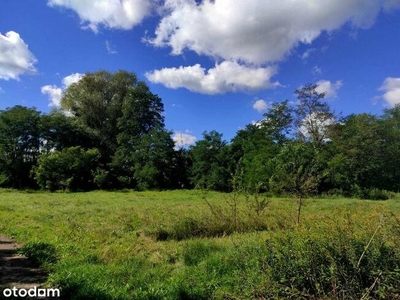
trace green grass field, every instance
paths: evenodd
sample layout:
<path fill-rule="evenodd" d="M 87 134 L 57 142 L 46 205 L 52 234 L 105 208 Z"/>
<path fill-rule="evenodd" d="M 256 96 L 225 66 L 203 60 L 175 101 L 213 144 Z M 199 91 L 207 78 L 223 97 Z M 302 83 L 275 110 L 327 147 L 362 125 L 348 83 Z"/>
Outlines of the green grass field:
<path fill-rule="evenodd" d="M 25 253 L 37 260 L 50 272 L 48 284 L 54 287 L 60 287 L 65 298 L 78 299 L 379 299 L 400 297 L 400 198 L 383 201 L 370 201 L 351 199 L 308 199 L 303 207 L 301 224 L 296 224 L 296 201 L 291 199 L 271 199 L 264 211 L 256 213 L 254 199 L 236 198 L 231 194 L 212 193 L 205 194 L 195 191 L 139 192 L 31 193 L 1 190 L 0 195 L 0 234 L 12 237 L 25 246 Z M 204 199 L 211 203 L 211 210 Z"/>

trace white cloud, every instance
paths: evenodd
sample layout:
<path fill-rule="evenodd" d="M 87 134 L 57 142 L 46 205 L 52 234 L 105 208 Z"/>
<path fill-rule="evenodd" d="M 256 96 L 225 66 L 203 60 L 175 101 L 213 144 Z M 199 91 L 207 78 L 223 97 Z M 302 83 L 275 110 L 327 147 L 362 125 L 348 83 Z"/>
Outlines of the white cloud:
<path fill-rule="evenodd" d="M 72 84 L 78 82 L 83 76 L 84 74 L 79 73 L 76 73 L 72 74 L 63 78 L 62 82 L 65 90 L 67 88 Z"/>
<path fill-rule="evenodd" d="M 261 100 L 257 100 L 253 105 L 254 110 L 255 109 L 259 112 L 261 112 L 267 110 L 268 106 L 268 105 L 264 100 L 260 99 Z"/>
<path fill-rule="evenodd" d="M 105 43 L 106 47 L 106 48 L 109 54 L 116 54 L 118 53 L 115 47 L 116 46 L 113 46 L 107 39 Z"/>
<path fill-rule="evenodd" d="M 175 143 L 175 148 L 179 148 L 189 146 L 195 144 L 195 143 L 197 139 L 196 137 L 192 135 L 187 132 L 186 133 L 180 132 L 175 132 L 175 133 L 172 137 L 172 138 Z"/>
<path fill-rule="evenodd" d="M 382 8 L 391 9 L 398 6 L 398 0 L 349 0 L 345 1 L 329 0 L 322 1 L 318 0 L 236 0 L 233 5 L 232 0 L 203 0 L 200 4 L 194 0 L 165 0 L 163 16 L 155 32 L 155 37 L 146 40 L 157 47 L 170 47 L 174 55 L 182 54 L 186 48 L 199 54 L 230 60 L 241 61 L 256 64 L 280 61 L 300 43 L 309 44 L 323 32 L 330 32 L 338 29 L 348 23 L 357 28 L 368 28 L 372 25 Z"/>
<path fill-rule="evenodd" d="M 49 106 L 55 107 L 59 107 L 62 96 L 62 94 L 63 90 L 54 85 L 45 85 L 47 86 L 43 86 L 41 89 L 42 94 L 47 94 L 49 97 L 49 102 L 50 100 Z"/>
<path fill-rule="evenodd" d="M 133 28 L 137 24 L 141 23 L 144 18 L 150 13 L 151 7 L 151 1 L 145 0 L 67 0 L 48 0 L 48 4 L 51 8 L 57 6 L 73 10 L 78 14 L 83 24 L 83 28 L 89 28 L 95 32 L 97 32 L 100 25 L 101 25 L 107 28 L 112 28 L 128 30 Z"/>
<path fill-rule="evenodd" d="M 54 85 L 47 85 L 42 87 L 41 90 L 42 94 L 47 94 L 49 97 L 49 106 L 54 107 L 60 107 L 61 98 L 64 91 L 66 89 L 72 84 L 77 82 L 82 78 L 83 74 L 78 73 L 75 73 L 70 75 L 63 78 L 62 81 L 63 86 L 61 88 Z"/>
<path fill-rule="evenodd" d="M 336 98 L 338 90 L 340 89 L 343 84 L 342 81 L 339 80 L 334 83 L 331 82 L 327 80 L 321 80 L 317 82 L 317 85 L 316 92 L 321 93 L 325 93 L 325 98 Z"/>
<path fill-rule="evenodd" d="M 387 77 L 381 87 L 380 86 L 379 90 L 384 91 L 383 98 L 389 106 L 395 106 L 396 104 L 400 104 L 400 78 L 397 78 Z"/>
<path fill-rule="evenodd" d="M 18 80 L 20 75 L 25 74 L 31 74 L 36 72 L 34 65 L 37 61 L 34 55 L 29 51 L 28 46 L 22 39 L 19 34 L 13 31 L 10 31 L 3 35 L 0 32 L 0 79 L 6 79 L 4 80 L 14 79 Z"/>
<path fill-rule="evenodd" d="M 5 93 L 5 92 L 0 86 L 0 93 Z"/>
<path fill-rule="evenodd" d="M 256 90 L 266 88 L 271 88 L 279 84 L 270 82 L 271 77 L 276 73 L 276 67 L 251 67 L 238 64 L 240 63 L 229 61 L 224 61 L 207 71 L 198 64 L 191 66 L 175 68 L 166 68 L 145 73 L 146 77 L 153 83 L 160 83 L 170 88 L 185 88 L 191 91 L 207 94 L 218 94 L 228 92 L 252 90 Z"/>

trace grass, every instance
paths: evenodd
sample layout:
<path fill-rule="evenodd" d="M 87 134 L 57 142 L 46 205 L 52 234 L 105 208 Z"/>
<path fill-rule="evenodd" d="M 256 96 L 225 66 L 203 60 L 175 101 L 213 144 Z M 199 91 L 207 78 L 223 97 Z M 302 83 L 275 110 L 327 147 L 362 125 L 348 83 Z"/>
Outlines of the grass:
<path fill-rule="evenodd" d="M 11 236 L 24 245 L 23 251 L 41 263 L 51 273 L 47 284 L 60 287 L 65 298 L 76 299 L 349 299 L 394 298 L 400 295 L 400 200 L 372 201 L 349 199 L 310 199 L 305 201 L 301 225 L 296 225 L 296 201 L 288 199 L 271 199 L 264 213 L 256 216 L 248 209 L 249 205 L 243 198 L 238 199 L 237 211 L 233 215 L 231 195 L 210 192 L 206 197 L 219 212 L 212 213 L 197 191 L 137 192 L 44 193 L 40 192 L 31 193 L 2 190 L 0 194 L 0 234 Z M 232 215 L 237 219 L 233 224 Z"/>

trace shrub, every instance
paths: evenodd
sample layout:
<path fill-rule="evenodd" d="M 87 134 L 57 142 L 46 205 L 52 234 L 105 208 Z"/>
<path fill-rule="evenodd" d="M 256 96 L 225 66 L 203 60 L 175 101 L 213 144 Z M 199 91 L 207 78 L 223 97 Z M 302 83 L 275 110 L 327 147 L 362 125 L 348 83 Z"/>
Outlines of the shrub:
<path fill-rule="evenodd" d="M 35 178 L 39 186 L 43 189 L 47 189 L 53 191 L 61 189 L 75 190 L 86 190 L 94 188 L 94 181 L 93 174 L 97 167 L 99 161 L 100 155 L 99 151 L 96 149 L 85 150 L 80 147 L 72 147 L 41 156 L 38 161 L 38 165 L 35 171 Z M 97 178 L 95 179 L 98 181 L 101 179 Z"/>

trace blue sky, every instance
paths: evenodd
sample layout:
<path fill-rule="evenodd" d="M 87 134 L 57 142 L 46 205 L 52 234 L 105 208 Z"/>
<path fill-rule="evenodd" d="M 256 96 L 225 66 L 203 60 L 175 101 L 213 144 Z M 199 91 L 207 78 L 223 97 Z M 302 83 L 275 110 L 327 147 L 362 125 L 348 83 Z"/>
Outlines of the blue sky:
<path fill-rule="evenodd" d="M 270 103 L 294 99 L 294 90 L 307 83 L 318 83 L 320 92 L 327 92 L 326 99 L 335 111 L 344 115 L 364 112 L 380 114 L 382 110 L 400 102 L 400 0 L 202 0 L 160 0 L 156 1 L 138 0 L 15 0 L 0 3 L 0 110 L 19 104 L 36 108 L 46 113 L 57 106 L 65 88 L 85 73 L 105 69 L 112 72 L 122 69 L 134 72 L 150 86 L 151 90 L 164 100 L 166 128 L 174 131 L 175 141 L 188 145 L 201 138 L 203 131 L 216 130 L 224 134 L 225 139 L 230 140 L 241 127 L 260 119 Z"/>

